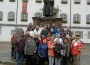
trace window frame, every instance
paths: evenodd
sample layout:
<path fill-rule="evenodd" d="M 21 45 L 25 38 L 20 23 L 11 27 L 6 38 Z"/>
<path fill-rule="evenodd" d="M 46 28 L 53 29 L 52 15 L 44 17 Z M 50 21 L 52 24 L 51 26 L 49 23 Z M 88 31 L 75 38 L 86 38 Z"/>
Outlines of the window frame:
<path fill-rule="evenodd" d="M 3 0 L 0 0 L 0 2 L 3 2 Z"/>
<path fill-rule="evenodd" d="M 74 14 L 73 17 L 73 23 L 78 24 L 82 23 L 81 22 L 81 15 L 79 14 Z"/>
<path fill-rule="evenodd" d="M 90 35 L 90 31 L 88 31 L 88 39 L 90 39 L 89 33 Z"/>
<path fill-rule="evenodd" d="M 37 3 L 42 3 L 42 0 L 36 0 Z"/>
<path fill-rule="evenodd" d="M 81 2 L 81 0 L 74 0 L 75 5 L 76 4 L 80 4 Z"/>
<path fill-rule="evenodd" d="M 61 3 L 66 4 L 68 3 L 68 0 L 61 0 Z"/>
<path fill-rule="evenodd" d="M 83 31 L 75 31 L 74 34 L 79 34 L 81 39 L 83 39 L 84 35 L 83 36 Z"/>
<path fill-rule="evenodd" d="M 9 12 L 8 13 L 8 21 L 15 21 L 15 12 L 11 11 Z"/>
<path fill-rule="evenodd" d="M 11 37 L 15 32 L 15 30 L 11 30 Z"/>
<path fill-rule="evenodd" d="M 66 13 L 62 13 L 61 15 L 60 13 L 60 17 L 63 19 L 62 23 L 67 23 L 68 21 L 68 15 Z"/>
<path fill-rule="evenodd" d="M 3 19 L 3 13 L 4 12 L 0 11 L 0 21 L 4 20 Z"/>
<path fill-rule="evenodd" d="M 28 21 L 28 13 L 21 13 L 21 21 L 29 22 Z"/>
<path fill-rule="evenodd" d="M 2 33 L 2 26 L 0 26 L 0 36 Z"/>
<path fill-rule="evenodd" d="M 9 0 L 9 2 L 15 2 L 15 0 Z"/>
<path fill-rule="evenodd" d="M 43 16 L 44 15 L 40 12 L 37 12 L 33 15 L 36 17 L 42 18 Z"/>
<path fill-rule="evenodd" d="M 87 0 L 87 4 L 90 5 L 90 0 Z"/>
<path fill-rule="evenodd" d="M 90 24 L 90 14 L 89 14 L 87 15 L 86 16 L 86 24 Z"/>
<path fill-rule="evenodd" d="M 28 2 L 30 0 L 22 0 L 22 2 Z"/>

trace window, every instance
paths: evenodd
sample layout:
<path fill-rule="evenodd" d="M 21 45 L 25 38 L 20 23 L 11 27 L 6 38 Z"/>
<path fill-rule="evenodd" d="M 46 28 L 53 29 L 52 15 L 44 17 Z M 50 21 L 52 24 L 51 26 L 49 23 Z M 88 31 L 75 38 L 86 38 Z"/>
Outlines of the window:
<path fill-rule="evenodd" d="M 21 21 L 28 21 L 28 13 L 21 13 Z"/>
<path fill-rule="evenodd" d="M 43 1 L 41 0 L 36 0 L 37 3 L 41 3 Z"/>
<path fill-rule="evenodd" d="M 60 13 L 60 17 L 63 19 L 62 23 L 67 23 L 67 14 L 63 13 L 61 15 Z"/>
<path fill-rule="evenodd" d="M 39 17 L 42 18 L 42 13 L 38 12 L 36 14 L 35 12 L 35 17 Z"/>
<path fill-rule="evenodd" d="M 8 0 L 11 2 L 15 2 L 15 0 Z"/>
<path fill-rule="evenodd" d="M 4 20 L 3 19 L 3 12 L 0 11 L 0 21 Z"/>
<path fill-rule="evenodd" d="M 0 0 L 1 3 L 3 0 Z"/>
<path fill-rule="evenodd" d="M 8 21 L 14 21 L 15 19 L 15 13 L 13 12 L 9 12 L 8 15 Z"/>
<path fill-rule="evenodd" d="M 75 34 L 79 34 L 82 40 L 83 38 L 83 31 L 75 31 Z"/>
<path fill-rule="evenodd" d="M 81 16 L 78 14 L 74 14 L 73 18 L 73 22 L 77 24 L 80 24 Z"/>
<path fill-rule="evenodd" d="M 22 2 L 28 2 L 28 0 L 22 0 Z"/>
<path fill-rule="evenodd" d="M 90 6 L 90 0 L 87 0 L 87 4 L 89 4 Z"/>
<path fill-rule="evenodd" d="M 74 0 L 75 5 L 76 4 L 80 4 L 81 0 Z"/>
<path fill-rule="evenodd" d="M 1 25 L 0 28 L 0 34 L 1 36 L 2 29 Z"/>
<path fill-rule="evenodd" d="M 90 24 L 90 14 L 86 15 L 86 23 L 89 24 Z"/>
<path fill-rule="evenodd" d="M 88 39 L 90 39 L 90 31 L 88 31 Z"/>
<path fill-rule="evenodd" d="M 61 3 L 65 4 L 68 3 L 68 0 L 61 0 Z"/>
<path fill-rule="evenodd" d="M 12 36 L 15 32 L 15 30 L 11 30 L 11 34 Z"/>

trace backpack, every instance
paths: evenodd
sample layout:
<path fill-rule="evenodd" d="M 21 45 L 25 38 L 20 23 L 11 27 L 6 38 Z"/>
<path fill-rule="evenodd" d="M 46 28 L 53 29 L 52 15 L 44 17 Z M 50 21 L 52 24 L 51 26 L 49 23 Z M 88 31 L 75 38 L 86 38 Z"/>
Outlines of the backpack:
<path fill-rule="evenodd" d="M 17 52 L 20 53 L 24 53 L 24 48 L 25 44 L 23 40 L 22 40 L 18 42 L 17 45 Z"/>

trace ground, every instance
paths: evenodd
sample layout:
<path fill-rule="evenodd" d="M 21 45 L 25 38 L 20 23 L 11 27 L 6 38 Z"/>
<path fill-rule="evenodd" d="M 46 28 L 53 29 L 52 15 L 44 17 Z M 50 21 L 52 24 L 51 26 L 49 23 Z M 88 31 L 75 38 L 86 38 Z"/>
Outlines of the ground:
<path fill-rule="evenodd" d="M 11 51 L 11 46 L 8 42 L 7 44 L 5 43 L 0 43 L 0 65 L 15 65 L 15 60 L 12 59 L 10 55 Z M 90 65 L 90 44 L 84 44 L 84 49 L 82 51 L 81 58 L 80 65 Z"/>

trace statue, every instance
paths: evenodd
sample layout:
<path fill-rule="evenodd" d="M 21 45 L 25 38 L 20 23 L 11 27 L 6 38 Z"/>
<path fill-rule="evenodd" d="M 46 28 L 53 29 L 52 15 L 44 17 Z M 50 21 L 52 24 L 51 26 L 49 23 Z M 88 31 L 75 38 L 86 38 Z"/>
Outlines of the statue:
<path fill-rule="evenodd" d="M 42 0 L 44 1 L 44 5 L 43 14 L 44 16 L 49 17 L 53 16 L 53 12 L 54 0 Z"/>

